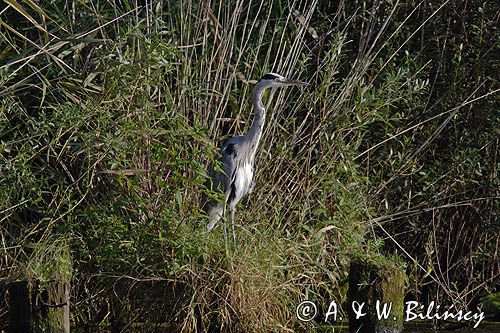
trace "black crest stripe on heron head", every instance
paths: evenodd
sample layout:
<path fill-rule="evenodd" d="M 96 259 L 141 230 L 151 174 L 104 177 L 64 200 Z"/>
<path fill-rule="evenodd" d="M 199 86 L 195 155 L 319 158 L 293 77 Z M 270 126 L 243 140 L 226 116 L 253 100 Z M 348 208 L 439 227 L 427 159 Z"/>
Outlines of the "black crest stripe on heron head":
<path fill-rule="evenodd" d="M 269 73 L 267 74 L 266 74 L 260 79 L 263 80 L 273 80 L 279 77 L 273 74 Z"/>

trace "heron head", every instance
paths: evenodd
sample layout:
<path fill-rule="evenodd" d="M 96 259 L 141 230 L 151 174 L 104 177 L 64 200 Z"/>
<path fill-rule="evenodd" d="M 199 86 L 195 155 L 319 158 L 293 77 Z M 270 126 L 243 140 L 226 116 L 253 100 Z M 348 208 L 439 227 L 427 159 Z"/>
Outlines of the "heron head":
<path fill-rule="evenodd" d="M 308 85 L 308 83 L 296 80 L 292 80 L 275 73 L 267 73 L 259 80 L 258 84 L 260 84 L 266 87 L 276 88 L 280 87 L 293 86 L 301 86 Z"/>

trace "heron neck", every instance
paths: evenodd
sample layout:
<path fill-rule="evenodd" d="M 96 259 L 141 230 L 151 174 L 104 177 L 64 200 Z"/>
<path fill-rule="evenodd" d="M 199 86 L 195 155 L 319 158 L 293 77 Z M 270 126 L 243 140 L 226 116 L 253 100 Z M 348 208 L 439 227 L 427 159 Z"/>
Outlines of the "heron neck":
<path fill-rule="evenodd" d="M 264 92 L 266 88 L 261 86 L 258 83 L 254 88 L 252 92 L 252 103 L 254 107 L 254 117 L 253 122 L 247 134 L 249 138 L 250 146 L 250 155 L 253 160 L 263 131 L 264 122 L 265 124 L 266 109 L 262 101 Z"/>

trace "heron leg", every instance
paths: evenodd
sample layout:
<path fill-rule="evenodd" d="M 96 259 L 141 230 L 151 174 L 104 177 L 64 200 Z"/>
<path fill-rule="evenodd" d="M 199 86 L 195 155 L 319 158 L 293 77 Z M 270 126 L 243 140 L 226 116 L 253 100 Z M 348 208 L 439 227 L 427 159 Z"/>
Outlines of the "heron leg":
<path fill-rule="evenodd" d="M 226 218 L 226 213 L 225 215 L 226 208 L 226 204 L 224 204 L 223 211 L 223 229 L 224 241 L 226 245 L 227 243 L 227 228 L 226 223 L 227 225 Z"/>
<path fill-rule="evenodd" d="M 232 233 L 233 243 L 236 244 L 236 238 L 234 224 L 235 226 L 235 213 L 236 209 L 235 208 L 231 208 L 231 219 Z"/>

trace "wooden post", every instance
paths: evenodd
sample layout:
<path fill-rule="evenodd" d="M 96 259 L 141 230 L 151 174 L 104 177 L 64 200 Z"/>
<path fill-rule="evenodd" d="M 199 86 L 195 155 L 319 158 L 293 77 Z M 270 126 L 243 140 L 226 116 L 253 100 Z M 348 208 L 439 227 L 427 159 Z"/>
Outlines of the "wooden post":
<path fill-rule="evenodd" d="M 403 269 L 394 264 L 394 267 L 385 267 L 381 268 L 371 264 L 360 262 L 353 262 L 350 267 L 348 300 L 349 306 L 349 332 L 378 333 L 400 333 L 403 329 L 403 323 L 405 274 Z M 366 314 L 356 319 L 356 314 L 353 310 L 352 305 L 354 301 L 358 304 L 365 303 L 361 311 Z M 383 314 L 384 304 L 387 310 L 390 305 L 390 312 L 386 319 Z"/>
<path fill-rule="evenodd" d="M 10 284 L 8 288 L 9 298 L 9 332 L 13 333 L 16 332 L 30 332 L 34 331 L 34 325 L 31 296 L 31 289 L 26 281 L 18 281 Z"/>
<path fill-rule="evenodd" d="M 51 281 L 44 284 L 43 289 L 38 282 L 30 283 L 26 281 L 18 281 L 10 284 L 9 289 L 9 332 L 24 332 L 28 333 L 35 332 L 70 333 L 69 299 L 70 287 L 70 282 Z"/>

